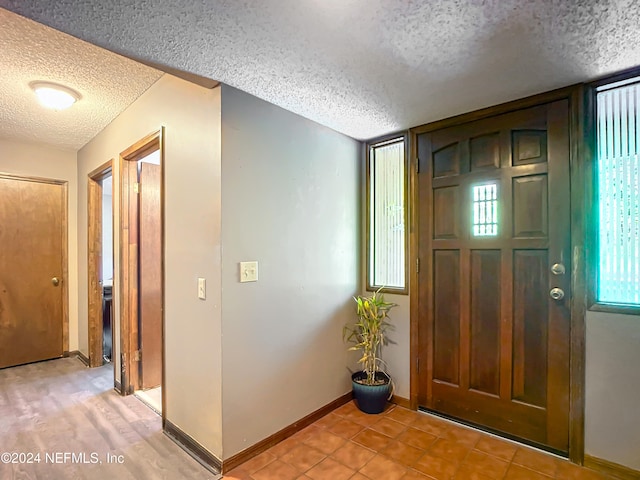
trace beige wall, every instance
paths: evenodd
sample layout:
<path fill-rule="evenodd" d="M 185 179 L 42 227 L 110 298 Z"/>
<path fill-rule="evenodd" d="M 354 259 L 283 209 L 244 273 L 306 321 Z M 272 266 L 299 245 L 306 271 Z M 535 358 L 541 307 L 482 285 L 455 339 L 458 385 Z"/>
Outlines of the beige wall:
<path fill-rule="evenodd" d="M 68 271 L 67 285 L 69 296 L 69 351 L 78 350 L 78 283 L 77 268 L 78 264 L 77 241 L 77 192 L 78 186 L 76 166 L 76 152 L 68 150 L 62 150 L 46 146 L 0 139 L 0 172 L 9 174 L 39 177 L 66 181 L 68 186 Z"/>
<path fill-rule="evenodd" d="M 588 312 L 586 321 L 586 394 L 585 445 L 586 454 L 626 466 L 640 471 L 640 370 L 640 315 L 609 314 L 600 312 Z"/>
<path fill-rule="evenodd" d="M 353 297 L 359 286 L 360 144 L 349 138 L 252 96 L 222 85 L 222 199 L 223 293 L 222 297 L 223 339 L 223 434 L 225 459 L 252 445 L 348 392 L 351 388 L 346 349 L 342 341 L 342 327 L 353 315 Z M 259 261 L 259 282 L 239 283 L 239 261 Z"/>
<path fill-rule="evenodd" d="M 165 74 L 145 93 L 90 142 L 78 152 L 78 177 L 84 187 L 88 172 L 110 159 L 117 159 L 120 152 L 147 135 L 165 126 L 165 367 L 166 417 L 220 459 L 222 452 L 221 388 L 220 243 L 220 88 L 206 89 Z M 79 189 L 78 216 L 80 342 L 81 349 L 87 353 L 87 192 L 85 187 Z M 197 277 L 207 278 L 208 295 L 205 301 L 197 299 Z M 119 263 L 116 249 L 114 292 L 117 292 Z M 118 209 L 119 190 L 115 181 L 116 225 L 119 220 Z M 115 295 L 114 317 L 118 319 L 119 301 Z M 115 179 L 118 174 L 116 161 Z"/>

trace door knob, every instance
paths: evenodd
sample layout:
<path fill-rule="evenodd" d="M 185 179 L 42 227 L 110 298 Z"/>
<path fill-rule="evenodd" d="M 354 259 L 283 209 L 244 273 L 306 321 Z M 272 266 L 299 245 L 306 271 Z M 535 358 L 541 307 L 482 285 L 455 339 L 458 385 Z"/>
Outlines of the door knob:
<path fill-rule="evenodd" d="M 565 268 L 563 264 L 561 263 L 555 263 L 551 268 L 551 272 L 555 275 L 561 275 L 565 274 Z"/>
<path fill-rule="evenodd" d="M 555 287 L 557 288 L 552 288 L 550 291 L 550 295 L 552 299 L 556 300 L 560 300 L 564 298 L 564 291 L 560 288 Z"/>
<path fill-rule="evenodd" d="M 59 285 L 60 281 L 58 277 L 53 277 L 51 281 L 53 285 L 57 287 Z"/>

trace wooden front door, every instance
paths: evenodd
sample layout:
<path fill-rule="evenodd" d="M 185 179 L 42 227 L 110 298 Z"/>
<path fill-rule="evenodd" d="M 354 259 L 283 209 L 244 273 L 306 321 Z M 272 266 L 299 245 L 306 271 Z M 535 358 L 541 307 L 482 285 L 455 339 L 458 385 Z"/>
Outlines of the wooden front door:
<path fill-rule="evenodd" d="M 162 259 L 161 236 L 161 201 L 160 192 L 161 178 L 159 165 L 142 162 L 140 172 L 139 182 L 140 186 L 139 207 L 140 263 L 139 267 L 140 285 L 140 305 L 139 322 L 141 361 L 141 388 L 146 389 L 161 385 L 162 373 Z"/>
<path fill-rule="evenodd" d="M 419 162 L 417 220 L 420 269 L 418 274 L 419 308 L 419 405 L 559 452 L 568 453 L 569 433 L 570 287 L 571 260 L 570 251 L 569 118 L 568 101 L 564 100 L 418 135 L 417 148 Z"/>
<path fill-rule="evenodd" d="M 66 191 L 63 185 L 28 179 L 0 176 L 0 368 L 63 356 L 63 276 L 64 268 Z"/>

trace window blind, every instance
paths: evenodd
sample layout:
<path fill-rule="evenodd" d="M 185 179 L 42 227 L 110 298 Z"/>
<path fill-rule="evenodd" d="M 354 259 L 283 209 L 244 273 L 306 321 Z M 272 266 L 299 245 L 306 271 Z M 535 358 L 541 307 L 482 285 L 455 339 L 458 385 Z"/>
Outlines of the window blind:
<path fill-rule="evenodd" d="M 394 142 L 371 147 L 370 154 L 370 196 L 369 200 L 370 216 L 370 223 L 369 240 L 370 244 L 369 273 L 369 283 L 373 286 L 381 286 L 397 288 L 405 288 L 405 239 L 404 216 L 404 140 L 399 140 Z"/>
<path fill-rule="evenodd" d="M 605 303 L 640 305 L 640 160 L 640 84 L 636 83 L 597 92 L 597 146 L 598 162 L 599 242 L 598 301 Z"/>

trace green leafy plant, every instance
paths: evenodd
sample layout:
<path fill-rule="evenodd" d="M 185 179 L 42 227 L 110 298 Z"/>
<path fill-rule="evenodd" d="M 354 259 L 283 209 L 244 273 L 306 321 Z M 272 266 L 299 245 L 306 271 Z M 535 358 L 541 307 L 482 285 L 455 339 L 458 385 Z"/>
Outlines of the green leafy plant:
<path fill-rule="evenodd" d="M 362 383 L 369 385 L 375 385 L 381 383 L 376 377 L 376 372 L 381 371 L 381 365 L 385 364 L 380 357 L 380 348 L 388 343 L 386 332 L 394 327 L 389 322 L 389 311 L 398 304 L 384 301 L 384 296 L 379 289 L 370 296 L 359 296 L 353 297 L 357 305 L 356 311 L 358 320 L 354 325 L 346 325 L 343 329 L 343 339 L 347 342 L 354 344 L 347 350 L 352 351 L 361 351 L 362 355 L 358 362 L 367 376 Z"/>

